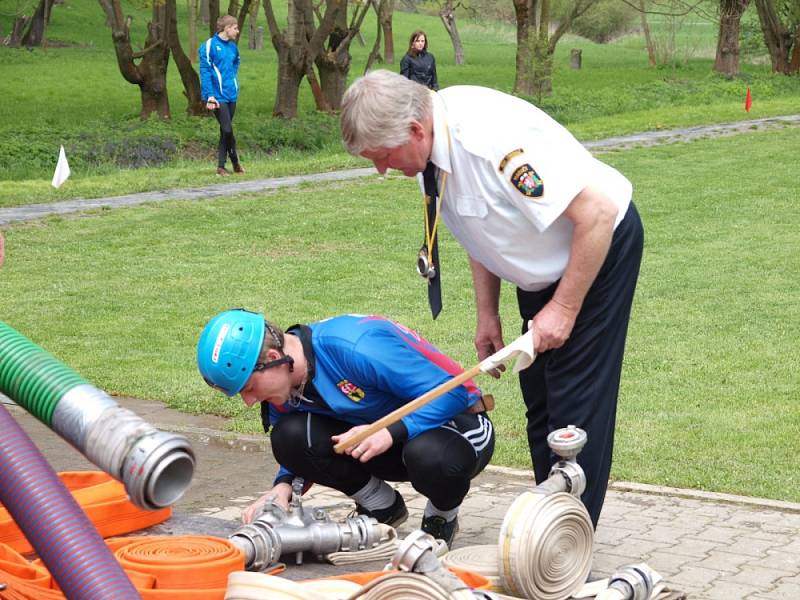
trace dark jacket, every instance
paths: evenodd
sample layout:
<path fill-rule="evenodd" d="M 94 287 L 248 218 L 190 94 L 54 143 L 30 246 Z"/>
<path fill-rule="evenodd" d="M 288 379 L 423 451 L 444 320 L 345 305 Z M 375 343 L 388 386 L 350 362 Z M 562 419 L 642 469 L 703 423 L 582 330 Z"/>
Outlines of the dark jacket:
<path fill-rule="evenodd" d="M 401 69 L 400 73 L 407 78 L 426 86 L 434 90 L 438 90 L 439 86 L 437 77 L 435 59 L 431 53 L 423 50 L 415 57 L 407 53 L 401 61 Z"/>

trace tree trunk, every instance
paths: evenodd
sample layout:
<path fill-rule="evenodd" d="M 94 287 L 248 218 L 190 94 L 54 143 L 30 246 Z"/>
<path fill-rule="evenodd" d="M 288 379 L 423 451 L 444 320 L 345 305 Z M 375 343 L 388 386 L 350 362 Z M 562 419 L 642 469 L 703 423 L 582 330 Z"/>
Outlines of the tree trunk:
<path fill-rule="evenodd" d="M 170 112 L 167 85 L 167 70 L 170 52 L 168 40 L 167 12 L 165 3 L 153 5 L 152 21 L 148 23 L 148 32 L 143 51 L 136 53 L 132 51 L 130 36 L 131 17 L 122 18 L 121 0 L 113 0 L 106 4 L 100 0 L 101 7 L 112 12 L 107 13 L 112 22 L 112 36 L 119 69 L 124 79 L 140 88 L 141 100 L 141 117 L 146 118 L 154 112 L 163 118 L 170 118 Z"/>
<path fill-rule="evenodd" d="M 278 52 L 278 76 L 276 97 L 273 112 L 274 116 L 288 119 L 295 118 L 297 114 L 299 88 L 305 73 L 302 63 L 298 66 L 297 58 L 293 59 L 291 55 L 296 54 L 296 50 L 287 46 L 281 48 Z"/>
<path fill-rule="evenodd" d="M 444 26 L 449 35 L 453 46 L 455 58 L 454 59 L 456 65 L 460 65 L 464 64 L 464 50 L 457 27 L 455 9 L 453 5 L 453 0 L 448 0 L 445 6 L 439 13 Z"/>
<path fill-rule="evenodd" d="M 219 4 L 219 0 L 208 0 L 208 15 L 209 35 L 212 36 L 216 33 L 216 23 L 220 15 Z"/>
<path fill-rule="evenodd" d="M 765 42 L 770 56 L 773 73 L 792 74 L 800 71 L 800 55 L 797 47 L 800 43 L 800 24 L 797 23 L 795 32 L 790 32 L 789 27 L 781 21 L 781 17 L 775 6 L 774 0 L 755 0 Z"/>
<path fill-rule="evenodd" d="M 209 0 L 200 0 L 200 18 L 202 22 L 206 25 L 208 25 L 210 21 L 210 13 Z"/>
<path fill-rule="evenodd" d="M 733 76 L 739 72 L 740 47 L 740 24 L 741 18 L 747 7 L 749 0 L 720 0 L 719 31 L 715 62 L 712 70 L 725 75 Z"/>
<path fill-rule="evenodd" d="M 21 47 L 21 42 L 27 28 L 31 20 L 31 17 L 24 15 L 15 18 L 10 35 L 6 38 L 5 43 L 8 47 L 17 48 Z"/>
<path fill-rule="evenodd" d="M 29 26 L 22 39 L 21 44 L 28 48 L 43 46 L 42 45 L 46 35 L 46 30 L 49 23 L 52 3 L 52 0 L 40 0 L 36 10 L 30 22 Z"/>
<path fill-rule="evenodd" d="M 198 0 L 187 0 L 189 16 L 189 26 L 188 30 L 189 44 L 189 57 L 192 64 L 198 63 L 198 51 L 199 47 L 197 27 L 198 13 Z"/>
<path fill-rule="evenodd" d="M 365 75 L 374 63 L 383 61 L 380 51 L 382 38 L 382 30 L 378 22 L 375 41 L 372 49 L 368 57 L 364 71 Z"/>
<path fill-rule="evenodd" d="M 395 63 L 394 53 L 393 32 L 392 27 L 394 4 L 394 0 L 382 0 L 378 14 L 379 22 L 383 33 L 384 45 L 384 62 L 391 64 Z"/>
<path fill-rule="evenodd" d="M 513 93 L 519 95 L 532 95 L 532 80 L 530 50 L 530 21 L 531 13 L 529 0 L 513 0 L 514 7 L 516 18 L 516 37 L 517 45 L 515 69 L 515 80 L 513 89 Z"/>
<path fill-rule="evenodd" d="M 252 0 L 243 0 L 241 7 L 240 7 L 235 3 L 231 1 L 228 14 L 235 16 L 237 16 L 237 20 L 240 32 L 240 36 L 244 29 L 244 24 L 251 12 L 251 8 Z M 234 13 L 238 10 L 238 14 Z"/>
<path fill-rule="evenodd" d="M 252 50 L 261 49 L 263 45 L 263 27 L 259 33 L 257 24 L 257 20 L 259 8 L 258 2 L 253 2 L 250 9 L 249 20 L 249 25 L 248 48 Z"/>
<path fill-rule="evenodd" d="M 656 56 L 654 43 L 651 34 L 647 18 L 645 0 L 639 0 L 639 7 L 642 29 L 644 34 L 646 46 L 648 54 L 648 64 L 652 67 L 656 67 Z"/>
<path fill-rule="evenodd" d="M 187 113 L 191 116 L 201 116 L 209 114 L 201 97 L 201 88 L 199 76 L 193 67 L 189 58 L 183 50 L 180 41 L 177 24 L 176 0 L 166 0 L 168 28 L 168 44 L 180 74 L 184 89 L 184 94 L 187 100 Z"/>

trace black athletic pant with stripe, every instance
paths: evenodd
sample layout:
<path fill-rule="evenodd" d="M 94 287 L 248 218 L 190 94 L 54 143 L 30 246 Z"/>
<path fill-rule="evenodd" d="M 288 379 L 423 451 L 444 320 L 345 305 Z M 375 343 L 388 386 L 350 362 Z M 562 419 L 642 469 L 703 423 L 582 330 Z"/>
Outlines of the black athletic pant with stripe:
<path fill-rule="evenodd" d="M 214 110 L 214 114 L 220 126 L 220 137 L 218 147 L 218 168 L 224 168 L 226 164 L 227 158 L 229 155 L 234 166 L 239 163 L 239 160 L 236 148 L 236 142 L 232 127 L 232 123 L 236 109 L 236 102 L 220 103 L 218 108 Z"/>
<path fill-rule="evenodd" d="M 520 373 L 520 383 L 526 407 L 528 441 L 537 482 L 545 480 L 553 463 L 559 458 L 549 450 L 546 439 L 549 432 L 571 424 L 585 429 L 589 441 L 577 458 L 587 477 L 587 487 L 581 498 L 596 528 L 605 497 L 611 466 L 618 392 L 628 323 L 643 250 L 643 227 L 635 206 L 631 203 L 625 216 L 615 231 L 607 257 L 585 299 L 570 337 L 562 347 L 540 354 L 531 367 Z M 558 283 L 538 292 L 517 291 L 520 313 L 523 319 L 523 332 L 527 330 L 528 322 L 551 298 Z"/>
<path fill-rule="evenodd" d="M 386 481 L 410 481 L 415 490 L 428 498 L 439 510 L 450 510 L 459 506 L 469 490 L 471 479 L 481 472 L 490 461 L 494 448 L 494 433 L 492 424 L 486 413 L 460 414 L 442 426 L 422 433 L 410 440 L 395 444 L 382 454 L 362 464 L 346 454 L 339 455 L 334 452 L 331 437 L 348 431 L 354 425 L 326 416 L 305 412 L 294 412 L 282 416 L 271 432 L 272 454 L 280 464 L 305 480 L 336 489 L 347 495 L 352 495 L 364 487 L 373 476 Z"/>

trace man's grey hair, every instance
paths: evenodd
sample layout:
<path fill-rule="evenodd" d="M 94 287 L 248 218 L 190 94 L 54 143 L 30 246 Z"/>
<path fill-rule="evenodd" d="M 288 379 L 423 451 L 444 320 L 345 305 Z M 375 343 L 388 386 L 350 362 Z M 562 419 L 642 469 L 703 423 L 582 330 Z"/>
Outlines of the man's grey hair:
<path fill-rule="evenodd" d="M 364 151 L 382 148 L 394 148 L 405 144 L 410 139 L 410 125 L 413 120 L 422 122 L 432 117 L 432 106 L 431 91 L 426 87 L 391 71 L 383 70 L 375 70 L 355 80 L 344 94 L 341 109 L 341 131 L 344 144 L 350 154 L 359 155 Z"/>

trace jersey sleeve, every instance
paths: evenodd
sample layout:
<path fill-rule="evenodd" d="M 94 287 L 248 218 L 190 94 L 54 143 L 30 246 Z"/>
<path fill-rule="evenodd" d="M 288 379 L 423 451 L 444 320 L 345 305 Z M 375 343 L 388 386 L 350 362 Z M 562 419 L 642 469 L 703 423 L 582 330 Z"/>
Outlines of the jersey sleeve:
<path fill-rule="evenodd" d="M 198 51 L 201 88 L 201 98 L 206 101 L 209 97 L 214 95 L 211 79 L 212 75 L 211 56 L 212 48 L 211 41 L 209 40 L 199 47 Z"/>
<path fill-rule="evenodd" d="M 508 145 L 508 152 L 496 161 L 497 171 L 500 175 L 505 197 L 532 222 L 540 232 L 545 231 L 566 209 L 575 197 L 590 183 L 591 155 L 578 143 L 528 144 L 524 142 Z"/>

